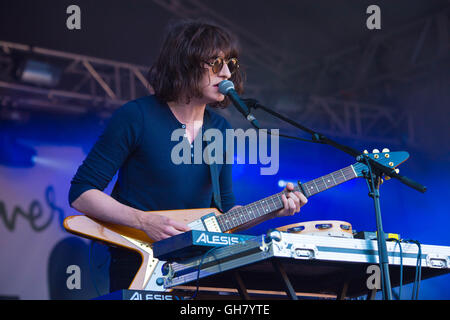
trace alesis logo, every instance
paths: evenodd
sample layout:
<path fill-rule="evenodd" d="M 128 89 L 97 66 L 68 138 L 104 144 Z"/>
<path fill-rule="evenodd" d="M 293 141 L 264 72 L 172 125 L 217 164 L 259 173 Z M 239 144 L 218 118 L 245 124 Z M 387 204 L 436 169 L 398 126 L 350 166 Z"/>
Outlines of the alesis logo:
<path fill-rule="evenodd" d="M 209 235 L 205 233 L 201 233 L 199 237 L 196 240 L 197 243 L 201 243 L 217 245 L 227 245 L 236 244 L 240 242 L 240 241 L 239 237 L 234 236 L 216 235 Z"/>
<path fill-rule="evenodd" d="M 151 293 L 141 293 L 136 291 L 133 294 L 129 299 L 130 300 L 184 300 L 183 297 L 178 297 L 180 296 L 162 294 L 158 293 L 159 294 Z"/>

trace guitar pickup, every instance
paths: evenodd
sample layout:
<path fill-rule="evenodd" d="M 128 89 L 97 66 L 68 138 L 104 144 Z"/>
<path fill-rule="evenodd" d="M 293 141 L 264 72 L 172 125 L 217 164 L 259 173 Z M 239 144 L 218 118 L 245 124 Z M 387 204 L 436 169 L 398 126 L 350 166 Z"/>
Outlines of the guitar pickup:
<path fill-rule="evenodd" d="M 222 231 L 219 226 L 217 219 L 214 213 L 210 213 L 202 217 L 201 218 L 203 224 L 206 231 L 213 232 L 222 232 Z"/>

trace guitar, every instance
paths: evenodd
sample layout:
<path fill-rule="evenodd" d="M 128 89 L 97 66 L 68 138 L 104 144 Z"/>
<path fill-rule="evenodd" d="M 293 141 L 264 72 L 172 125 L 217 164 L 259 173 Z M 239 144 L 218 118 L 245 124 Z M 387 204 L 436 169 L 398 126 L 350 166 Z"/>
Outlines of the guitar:
<path fill-rule="evenodd" d="M 103 222 L 84 215 L 68 216 L 64 221 L 64 227 L 68 232 L 88 239 L 100 241 L 107 244 L 121 247 L 138 252 L 141 256 L 142 262 L 129 288 L 136 290 L 169 291 L 163 287 L 162 265 L 166 262 L 153 257 L 152 245 L 154 241 L 143 231 L 119 225 Z M 281 197 L 284 191 L 278 193 L 247 205 L 235 208 L 225 213 L 220 212 L 214 208 L 208 208 L 180 210 L 148 211 L 149 214 L 156 213 L 186 224 L 193 230 L 230 233 L 246 223 L 260 218 L 284 207 Z M 316 194 L 358 177 L 364 177 L 369 170 L 364 163 L 358 162 L 354 164 L 308 182 L 297 184 L 294 189 L 301 192 L 308 198 Z M 393 169 L 409 158 L 409 154 L 403 151 L 393 152 L 383 148 L 383 152 L 376 152 L 365 155 L 381 164 Z"/>

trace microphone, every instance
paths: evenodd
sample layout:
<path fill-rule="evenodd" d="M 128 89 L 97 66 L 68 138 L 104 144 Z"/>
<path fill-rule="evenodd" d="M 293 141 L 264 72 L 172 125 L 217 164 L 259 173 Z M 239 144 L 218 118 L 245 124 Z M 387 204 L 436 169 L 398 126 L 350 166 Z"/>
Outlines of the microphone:
<path fill-rule="evenodd" d="M 235 90 L 233 82 L 228 80 L 224 80 L 219 83 L 218 89 L 219 87 L 219 92 L 229 97 L 232 102 L 239 112 L 244 115 L 245 118 L 250 121 L 252 125 L 258 129 L 260 129 L 259 124 L 256 118 L 251 114 L 249 109 L 245 103 L 241 100 L 239 96 Z"/>

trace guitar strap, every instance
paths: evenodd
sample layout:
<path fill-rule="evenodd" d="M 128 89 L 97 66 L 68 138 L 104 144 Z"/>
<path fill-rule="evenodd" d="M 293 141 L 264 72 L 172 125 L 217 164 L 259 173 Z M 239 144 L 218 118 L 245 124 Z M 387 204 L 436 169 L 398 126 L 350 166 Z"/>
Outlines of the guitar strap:
<path fill-rule="evenodd" d="M 208 159 L 210 170 L 211 180 L 213 192 L 212 203 L 211 201 L 211 206 L 215 207 L 221 211 L 222 213 L 223 211 L 221 203 L 221 199 L 219 181 L 219 173 L 218 166 L 216 162 L 212 163 Z M 211 122 L 210 115 L 208 110 L 205 110 L 205 126 L 204 124 L 205 131 L 211 127 Z M 208 152 L 206 152 L 206 157 L 208 157 Z"/>
<path fill-rule="evenodd" d="M 214 206 L 222 212 L 223 212 L 223 210 L 221 204 L 221 199 L 219 183 L 219 178 L 218 167 L 216 163 L 211 163 L 210 166 L 211 175 L 213 192 L 213 202 Z"/>

